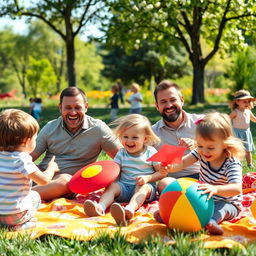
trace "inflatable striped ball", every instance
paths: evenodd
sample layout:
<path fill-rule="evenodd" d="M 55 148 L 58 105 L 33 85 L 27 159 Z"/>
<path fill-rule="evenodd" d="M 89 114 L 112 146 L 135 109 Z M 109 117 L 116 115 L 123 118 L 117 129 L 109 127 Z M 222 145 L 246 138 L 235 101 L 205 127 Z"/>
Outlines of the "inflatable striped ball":
<path fill-rule="evenodd" d="M 201 190 L 198 190 L 199 181 L 191 178 L 179 178 L 173 182 L 168 185 L 162 192 L 159 199 L 159 205 L 160 215 L 164 223 L 171 229 L 175 229 L 182 232 L 193 232 L 200 231 L 209 221 L 213 214 L 214 207 L 214 203 L 212 197 L 207 201 L 208 194 L 201 194 Z"/>

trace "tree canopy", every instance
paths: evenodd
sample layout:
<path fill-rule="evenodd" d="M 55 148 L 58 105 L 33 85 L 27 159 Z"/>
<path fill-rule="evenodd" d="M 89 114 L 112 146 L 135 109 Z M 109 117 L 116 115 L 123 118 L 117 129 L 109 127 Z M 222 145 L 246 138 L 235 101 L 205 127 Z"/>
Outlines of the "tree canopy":
<path fill-rule="evenodd" d="M 178 41 L 182 43 L 187 52 L 193 67 L 193 90 L 192 103 L 205 102 L 204 91 L 204 76 L 205 66 L 219 50 L 226 50 L 244 46 L 245 36 L 251 33 L 255 28 L 256 5 L 254 0 L 218 0 L 214 1 L 206 0 L 170 0 L 166 1 L 146 0 L 112 0 L 108 2 L 113 16 L 108 25 L 107 32 L 108 43 L 124 46 L 128 49 L 134 48 L 137 49 L 142 45 L 145 40 L 150 41 L 159 41 L 165 44 L 171 44 Z M 203 52 L 201 43 L 203 38 L 211 47 L 208 52 Z"/>
<path fill-rule="evenodd" d="M 34 18 L 40 19 L 62 38 L 65 43 L 66 49 L 66 58 L 69 86 L 76 86 L 75 52 L 75 37 L 89 24 L 101 19 L 104 15 L 104 1 L 92 0 L 50 0 L 25 1 L 7 0 L 2 0 L 0 4 L 0 15 L 9 15 L 14 18 L 21 16 L 25 16 L 29 19 Z"/>

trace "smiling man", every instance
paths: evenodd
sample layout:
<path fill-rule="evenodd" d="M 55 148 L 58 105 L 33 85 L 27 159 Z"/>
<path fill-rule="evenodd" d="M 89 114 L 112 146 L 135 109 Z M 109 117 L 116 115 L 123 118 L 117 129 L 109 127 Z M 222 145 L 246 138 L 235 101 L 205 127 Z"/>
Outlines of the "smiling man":
<path fill-rule="evenodd" d="M 152 126 L 154 132 L 159 136 L 161 140 L 161 144 L 156 147 L 159 148 L 164 144 L 170 144 L 170 145 L 187 147 L 185 154 L 189 153 L 191 148 L 193 148 L 194 144 L 195 128 L 196 128 L 195 121 L 203 117 L 203 115 L 193 114 L 188 113 L 183 110 L 184 100 L 181 91 L 180 87 L 176 84 L 168 80 L 162 80 L 157 86 L 154 91 L 155 103 L 156 108 L 163 118 Z M 170 174 L 168 175 L 175 178 L 187 177 L 198 178 L 199 168 L 198 162 L 179 172 Z M 158 187 L 159 191 L 161 192 L 167 184 L 174 180 L 170 176 L 160 181 Z"/>
<path fill-rule="evenodd" d="M 45 156 L 39 165 L 40 169 L 46 169 L 49 162 L 53 155 L 55 155 L 55 160 L 59 167 L 60 171 L 48 185 L 42 186 L 34 186 L 33 189 L 37 191 L 43 200 L 49 200 L 70 194 L 67 185 L 73 174 L 81 168 L 88 164 L 95 162 L 103 149 L 112 159 L 114 157 L 120 147 L 118 141 L 108 126 L 103 121 L 91 117 L 86 114 L 88 107 L 87 99 L 85 93 L 80 89 L 76 87 L 68 87 L 61 92 L 60 99 L 59 108 L 61 115 L 58 119 L 52 120 L 45 125 L 40 132 L 37 138 L 37 145 L 34 151 L 31 155 L 34 161 L 45 152 Z"/>

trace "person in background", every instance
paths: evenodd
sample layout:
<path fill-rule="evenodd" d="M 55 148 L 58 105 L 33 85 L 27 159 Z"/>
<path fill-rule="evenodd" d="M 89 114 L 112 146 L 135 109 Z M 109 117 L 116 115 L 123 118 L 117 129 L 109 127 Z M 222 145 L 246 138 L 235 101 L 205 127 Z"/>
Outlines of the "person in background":
<path fill-rule="evenodd" d="M 116 84 L 118 88 L 118 92 L 119 98 L 121 102 L 121 104 L 124 104 L 124 95 L 123 97 L 124 93 L 123 90 L 123 86 L 121 82 L 122 81 L 117 81 Z"/>
<path fill-rule="evenodd" d="M 110 113 L 110 120 L 113 121 L 117 118 L 117 116 L 119 108 L 118 102 L 119 96 L 119 89 L 117 85 L 113 85 L 111 88 L 112 94 L 113 94 L 111 98 L 110 97 L 110 102 L 107 106 L 108 108 L 109 104 L 111 108 Z"/>
<path fill-rule="evenodd" d="M 241 139 L 244 143 L 245 149 L 246 149 L 246 153 L 245 157 L 247 162 L 248 167 L 253 168 L 253 164 L 252 153 L 255 149 L 253 140 L 250 128 L 250 121 L 255 122 L 256 122 L 256 118 L 252 112 L 251 110 L 253 107 L 253 103 L 256 99 L 250 95 L 249 91 L 244 90 L 240 90 L 235 92 L 233 101 L 231 102 L 230 106 L 232 111 L 230 115 L 231 121 L 232 119 L 233 129 L 234 133 L 236 137 Z"/>
<path fill-rule="evenodd" d="M 0 222 L 1 226 L 6 226 L 13 230 L 21 230 L 34 227 L 36 226 L 36 218 L 34 218 L 34 214 L 40 205 L 41 200 L 39 194 L 35 191 L 31 190 L 32 186 L 32 181 L 40 185 L 44 185 L 50 182 L 55 173 L 59 171 L 58 165 L 56 164 L 54 155 L 52 156 L 45 171 L 41 172 L 38 167 L 34 164 L 30 155 L 29 154 L 34 150 L 39 126 L 36 120 L 30 115 L 23 111 L 15 109 L 9 109 L 1 112 L 0 115 L 0 181 L 1 188 L 0 193 Z"/>
<path fill-rule="evenodd" d="M 129 109 L 129 114 L 135 113 L 140 114 L 142 110 L 142 104 L 143 98 L 140 92 L 140 86 L 136 83 L 132 83 L 131 88 L 132 93 L 133 93 L 127 101 L 127 102 L 131 104 L 130 111 Z"/>
<path fill-rule="evenodd" d="M 89 216 L 96 216 L 103 215 L 106 209 L 111 205 L 110 211 L 112 216 L 118 225 L 127 225 L 128 221 L 133 217 L 134 213 L 145 201 L 149 202 L 156 199 L 156 181 L 164 177 L 158 170 L 161 167 L 159 163 L 147 161 L 147 159 L 157 152 L 155 148 L 150 145 L 152 145 L 159 142 L 159 138 L 153 133 L 149 120 L 144 116 L 137 114 L 131 114 L 118 119 L 115 123 L 117 126 L 115 132 L 120 141 L 123 146 L 118 152 L 114 159 L 114 161 L 120 165 L 121 173 L 117 181 L 108 186 L 98 203 L 87 199 L 84 204 L 85 213 Z M 118 202 L 129 202 L 124 208 Z"/>
<path fill-rule="evenodd" d="M 33 109 L 32 114 L 33 112 L 33 117 L 38 121 L 39 121 L 41 114 L 43 105 L 42 104 L 42 99 L 39 97 L 38 97 L 34 99 Z"/>
<path fill-rule="evenodd" d="M 204 116 L 201 114 L 190 114 L 183 110 L 184 100 L 180 87 L 176 84 L 168 80 L 162 80 L 156 87 L 154 91 L 155 103 L 156 108 L 162 117 L 163 118 L 153 125 L 152 128 L 156 135 L 161 138 L 161 143 L 155 147 L 158 149 L 164 144 L 168 144 L 176 146 L 182 146 L 187 148 L 185 154 L 188 154 L 194 147 L 194 139 L 196 126 L 195 123 L 196 121 Z M 199 163 L 195 162 L 193 165 L 185 167 L 182 171 L 175 173 L 169 173 L 167 177 L 161 180 L 158 185 L 158 191 L 161 192 L 168 184 L 174 180 L 174 178 L 189 177 L 198 179 L 199 175 Z"/>
<path fill-rule="evenodd" d="M 210 234 L 217 235 L 223 235 L 223 230 L 219 225 L 219 223 L 225 220 L 230 220 L 238 216 L 242 207 L 241 203 L 242 185 L 242 166 L 239 160 L 244 156 L 245 152 L 242 141 L 239 139 L 234 137 L 232 129 L 231 121 L 228 115 L 215 112 L 206 114 L 201 120 L 198 120 L 195 134 L 196 148 L 190 153 L 182 158 L 182 162 L 179 164 L 168 165 L 159 171 L 163 174 L 178 172 L 196 162 L 200 163 L 200 170 L 199 181 L 203 182 L 198 186 L 198 190 L 202 190 L 202 194 L 209 194 L 207 199 L 214 198 L 214 212 L 212 217 L 206 227 Z"/>
<path fill-rule="evenodd" d="M 30 105 L 29 106 L 29 114 L 34 117 L 34 115 L 33 111 L 35 99 L 31 97 L 32 98 L 29 98 Z"/>
<path fill-rule="evenodd" d="M 102 121 L 94 118 L 86 114 L 88 107 L 87 99 L 84 91 L 76 87 L 68 87 L 61 92 L 60 97 L 59 110 L 62 115 L 58 118 L 48 122 L 41 130 L 37 138 L 37 144 L 35 149 L 31 154 L 34 161 L 40 156 L 45 153 L 43 158 L 39 165 L 40 168 L 44 170 L 54 154 L 56 157 L 56 161 L 59 167 L 60 172 L 54 176 L 52 181 L 48 184 L 44 186 L 34 186 L 33 189 L 38 192 L 43 200 L 49 200 L 63 196 L 69 197 L 72 194 L 67 185 L 72 177 L 78 170 L 87 165 L 96 161 L 102 150 L 108 154 L 112 158 L 115 156 L 120 147 L 120 143 L 114 135 L 110 128 Z"/>

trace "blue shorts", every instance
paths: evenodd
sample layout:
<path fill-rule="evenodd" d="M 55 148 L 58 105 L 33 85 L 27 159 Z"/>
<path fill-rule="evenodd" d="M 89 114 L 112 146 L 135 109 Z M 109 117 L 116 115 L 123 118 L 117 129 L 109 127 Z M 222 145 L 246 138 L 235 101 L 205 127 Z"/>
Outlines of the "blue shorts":
<path fill-rule="evenodd" d="M 120 202 L 129 202 L 132 197 L 133 196 L 135 191 L 136 185 L 131 185 L 119 182 L 120 181 L 114 182 L 119 185 L 120 189 L 120 194 L 116 199 L 115 197 L 115 201 Z M 156 184 L 154 183 L 147 183 L 151 188 L 151 192 L 150 197 L 145 200 L 145 202 L 150 202 L 156 200 L 156 191 L 157 193 Z"/>

